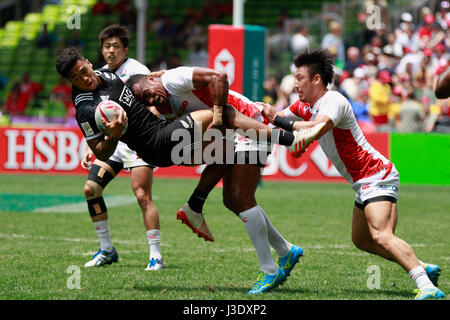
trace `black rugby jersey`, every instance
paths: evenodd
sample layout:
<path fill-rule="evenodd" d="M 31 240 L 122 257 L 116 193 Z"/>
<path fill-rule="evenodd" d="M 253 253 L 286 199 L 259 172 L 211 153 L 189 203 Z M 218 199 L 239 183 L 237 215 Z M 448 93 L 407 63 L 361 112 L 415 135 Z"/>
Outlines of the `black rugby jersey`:
<path fill-rule="evenodd" d="M 126 113 L 128 118 L 128 127 L 126 133 L 119 139 L 133 149 L 145 161 L 150 164 L 156 164 L 155 161 L 151 162 L 154 154 L 163 149 L 165 141 L 158 133 L 162 131 L 171 122 L 159 118 L 150 111 L 140 102 L 134 97 L 131 91 L 114 72 L 106 69 L 94 70 L 103 83 L 93 91 L 89 92 L 82 91 L 76 87 L 72 85 L 72 99 L 76 109 L 76 119 L 86 139 L 89 140 L 99 137 L 104 136 L 97 126 L 95 120 L 95 110 L 97 105 L 104 100 L 112 100 L 121 105 Z"/>

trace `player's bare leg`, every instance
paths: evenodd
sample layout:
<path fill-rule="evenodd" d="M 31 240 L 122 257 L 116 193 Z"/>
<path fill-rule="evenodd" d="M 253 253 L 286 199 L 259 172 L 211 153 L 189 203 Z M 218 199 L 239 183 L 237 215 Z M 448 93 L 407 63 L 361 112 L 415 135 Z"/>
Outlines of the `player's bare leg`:
<path fill-rule="evenodd" d="M 158 270 L 164 268 L 164 262 L 161 255 L 160 248 L 160 227 L 158 210 L 152 198 L 152 194 L 151 192 L 153 180 L 153 169 L 147 166 L 131 167 L 131 180 L 132 188 L 142 212 L 147 237 L 150 248 L 149 255 L 149 264 L 146 270 Z"/>
<path fill-rule="evenodd" d="M 102 195 L 104 188 L 116 175 L 113 169 L 106 163 L 96 159 L 93 164 L 87 181 L 86 182 L 84 188 L 84 192 L 88 205 L 88 209 L 93 223 L 100 241 L 100 248 L 90 261 L 85 264 L 85 267 L 100 266 L 118 261 L 118 256 L 112 244 L 109 225 L 108 222 L 108 212 Z"/>
<path fill-rule="evenodd" d="M 363 250 L 376 254 L 396 262 L 406 271 L 416 284 L 418 288 L 416 299 L 442 298 L 444 295 L 440 290 L 436 288 L 430 280 L 424 267 L 419 261 L 410 245 L 403 240 L 394 235 L 395 228 L 397 221 L 397 208 L 396 204 L 388 201 L 380 201 L 367 204 L 364 211 L 367 222 L 367 229 L 362 229 L 352 235 L 353 240 L 360 244 Z M 353 221 L 355 225 L 351 228 L 353 229 L 358 225 L 362 225 L 363 221 L 354 215 Z M 354 214 L 362 213 L 354 209 Z"/>

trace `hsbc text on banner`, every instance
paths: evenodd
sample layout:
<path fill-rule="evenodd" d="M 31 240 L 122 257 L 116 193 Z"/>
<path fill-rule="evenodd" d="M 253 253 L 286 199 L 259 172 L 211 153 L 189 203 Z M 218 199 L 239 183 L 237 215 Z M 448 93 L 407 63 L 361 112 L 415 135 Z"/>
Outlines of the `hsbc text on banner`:
<path fill-rule="evenodd" d="M 0 127 L 0 174 L 38 174 L 61 175 L 86 175 L 87 171 L 79 165 L 87 149 L 87 144 L 79 128 L 36 128 Z M 341 178 L 334 167 L 325 155 L 317 142 L 313 142 L 300 158 L 293 158 L 284 146 L 275 146 L 263 172 L 265 179 L 275 180 L 304 181 L 342 182 L 346 181 Z M 199 178 L 204 166 L 188 167 L 176 166 L 165 168 L 155 168 L 155 177 L 186 178 Z M 384 155 L 389 158 L 389 134 L 377 133 L 366 135 L 370 144 Z"/>

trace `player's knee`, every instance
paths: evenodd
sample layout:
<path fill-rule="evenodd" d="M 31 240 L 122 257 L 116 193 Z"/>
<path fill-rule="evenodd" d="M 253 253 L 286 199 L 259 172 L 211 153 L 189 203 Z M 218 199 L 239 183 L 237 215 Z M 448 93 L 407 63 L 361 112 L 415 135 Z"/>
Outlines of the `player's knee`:
<path fill-rule="evenodd" d="M 138 203 L 141 208 L 145 208 L 150 204 L 151 200 L 151 198 L 149 194 L 144 188 L 140 187 L 136 188 L 134 188 L 134 192 L 136 199 Z"/>
<path fill-rule="evenodd" d="M 96 198 L 102 196 L 103 190 L 103 189 L 101 186 L 94 182 L 90 180 L 87 180 L 84 186 L 84 194 L 86 198 L 87 199 Z"/>
<path fill-rule="evenodd" d="M 373 231 L 371 234 L 373 241 L 383 248 L 388 250 L 393 236 L 391 232 L 383 231 L 375 230 L 377 231 Z"/>

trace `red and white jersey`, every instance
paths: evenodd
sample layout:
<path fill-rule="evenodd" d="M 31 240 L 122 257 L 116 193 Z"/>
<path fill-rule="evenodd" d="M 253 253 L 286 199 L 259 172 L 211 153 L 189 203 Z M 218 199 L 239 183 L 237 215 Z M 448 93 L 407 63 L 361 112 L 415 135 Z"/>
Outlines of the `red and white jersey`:
<path fill-rule="evenodd" d="M 367 141 L 357 123 L 351 106 L 347 99 L 337 91 L 327 91 L 314 105 L 311 109 L 311 122 L 317 117 L 317 115 L 322 114 L 330 118 L 334 124 L 334 128 L 321 137 L 318 141 L 324 152 L 331 161 L 341 175 L 352 184 L 361 179 L 371 176 L 385 168 L 388 173 L 392 170 L 392 163 L 371 146 Z"/>
<path fill-rule="evenodd" d="M 285 116 L 289 118 L 300 118 L 301 120 L 308 121 L 310 120 L 312 115 L 311 110 L 311 109 L 308 103 L 302 102 L 301 100 L 297 100 L 297 101 L 284 110 Z"/>
<path fill-rule="evenodd" d="M 190 113 L 194 111 L 212 108 L 213 106 L 208 88 L 198 89 L 194 88 L 192 76 L 194 71 L 194 67 L 180 67 L 166 71 L 161 77 L 162 83 L 169 94 L 169 106 L 164 108 L 157 107 L 158 111 L 163 115 L 165 119 L 175 119 L 183 115 Z M 261 108 L 244 96 L 229 89 L 228 98 L 228 103 L 234 107 L 240 112 L 249 117 L 262 122 L 269 123 L 261 116 Z"/>

